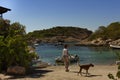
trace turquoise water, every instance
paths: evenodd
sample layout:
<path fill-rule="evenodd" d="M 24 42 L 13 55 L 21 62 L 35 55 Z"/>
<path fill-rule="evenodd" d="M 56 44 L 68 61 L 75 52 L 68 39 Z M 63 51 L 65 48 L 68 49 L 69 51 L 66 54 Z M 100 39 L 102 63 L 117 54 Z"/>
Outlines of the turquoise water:
<path fill-rule="evenodd" d="M 68 49 L 70 54 L 77 54 L 80 58 L 80 63 L 82 64 L 89 63 L 100 64 L 104 65 L 111 64 L 115 64 L 115 62 L 117 59 L 116 52 L 120 52 L 120 50 L 115 50 L 105 47 L 91 47 L 81 46 L 77 46 L 69 45 L 69 48 Z M 59 56 L 61 56 L 63 47 L 62 45 L 56 46 L 52 44 L 41 44 L 38 46 L 36 46 L 36 51 L 42 60 L 42 61 L 47 62 L 53 64 L 55 64 L 55 58 Z"/>

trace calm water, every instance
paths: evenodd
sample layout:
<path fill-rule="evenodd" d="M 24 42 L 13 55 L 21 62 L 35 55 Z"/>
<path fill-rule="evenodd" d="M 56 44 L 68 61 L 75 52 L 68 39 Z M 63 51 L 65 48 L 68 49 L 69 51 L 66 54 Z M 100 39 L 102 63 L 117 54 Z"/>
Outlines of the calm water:
<path fill-rule="evenodd" d="M 80 59 L 80 63 L 83 64 L 87 63 L 102 64 L 106 64 L 104 65 L 111 64 L 115 64 L 115 62 L 117 59 L 116 52 L 120 52 L 120 50 L 114 50 L 109 48 L 103 47 L 94 47 L 74 46 L 70 45 L 68 49 L 70 54 L 75 54 L 79 55 Z M 61 56 L 62 52 L 63 46 L 57 46 L 50 44 L 42 44 L 38 46 L 36 46 L 36 51 L 39 55 L 42 60 L 43 61 L 53 64 L 55 64 L 55 58 L 59 56 Z"/>

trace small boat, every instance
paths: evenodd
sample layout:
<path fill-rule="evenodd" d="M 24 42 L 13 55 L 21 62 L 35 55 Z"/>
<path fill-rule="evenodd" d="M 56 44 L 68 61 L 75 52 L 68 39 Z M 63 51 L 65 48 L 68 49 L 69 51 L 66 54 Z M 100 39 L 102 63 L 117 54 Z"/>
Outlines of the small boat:
<path fill-rule="evenodd" d="M 116 45 L 110 45 L 110 47 L 116 49 L 120 49 L 120 46 Z"/>
<path fill-rule="evenodd" d="M 70 63 L 75 63 L 79 61 L 79 56 L 77 55 L 70 55 L 69 59 L 70 57 Z M 60 57 L 55 58 L 55 62 L 58 64 L 63 64 L 64 63 L 62 57 L 58 56 Z"/>
<path fill-rule="evenodd" d="M 35 42 L 34 46 L 38 46 L 40 44 L 36 43 Z"/>

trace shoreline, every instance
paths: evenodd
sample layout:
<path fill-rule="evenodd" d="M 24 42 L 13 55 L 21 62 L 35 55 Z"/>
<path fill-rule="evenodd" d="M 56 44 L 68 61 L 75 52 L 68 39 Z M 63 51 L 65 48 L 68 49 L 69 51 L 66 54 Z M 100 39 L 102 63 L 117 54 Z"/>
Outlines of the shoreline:
<path fill-rule="evenodd" d="M 90 75 L 86 77 L 84 73 L 85 73 L 85 70 L 83 70 L 83 76 L 79 75 L 78 77 L 77 73 L 79 70 L 79 66 L 77 65 L 72 65 L 69 67 L 70 71 L 69 72 L 65 72 L 65 69 L 63 65 L 61 66 L 49 66 L 45 68 L 37 68 L 36 72 L 32 74 L 23 76 L 21 77 L 16 76 L 12 76 L 1 74 L 0 73 L 0 77 L 2 80 L 6 79 L 10 80 L 8 79 L 17 80 L 110 80 L 107 75 L 110 73 L 114 75 L 115 76 L 117 72 L 117 68 L 118 66 L 114 64 L 112 65 L 95 65 L 94 67 L 90 67 L 89 71 Z"/>

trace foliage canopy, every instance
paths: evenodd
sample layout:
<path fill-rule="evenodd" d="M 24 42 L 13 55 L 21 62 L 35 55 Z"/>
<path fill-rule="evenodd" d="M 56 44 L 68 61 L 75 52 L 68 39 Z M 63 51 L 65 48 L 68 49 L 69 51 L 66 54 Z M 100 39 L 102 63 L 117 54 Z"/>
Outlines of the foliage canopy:
<path fill-rule="evenodd" d="M 103 39 L 114 39 L 112 40 L 117 39 L 119 39 L 120 37 L 120 22 L 114 22 L 112 23 L 106 27 L 104 26 L 100 26 L 90 37 L 90 39 L 102 38 Z"/>
<path fill-rule="evenodd" d="M 25 26 L 24 26 L 17 22 L 10 24 L 10 22 L 11 21 L 7 20 L 0 19 L 0 71 L 2 70 L 6 70 L 8 67 L 16 65 L 22 66 L 27 68 L 29 65 L 32 59 L 31 55 L 35 54 L 33 53 L 29 54 L 31 53 L 29 53 L 26 41 L 24 38 L 25 34 L 26 34 L 25 31 Z"/>
<path fill-rule="evenodd" d="M 69 26 L 57 26 L 49 29 L 39 30 L 38 30 L 28 33 L 27 38 L 28 36 L 28 40 L 32 38 L 38 38 L 36 39 L 45 38 L 49 38 L 59 36 L 71 37 L 75 38 L 80 39 L 84 37 L 86 38 L 87 37 L 92 34 L 92 31 L 82 28 Z"/>

